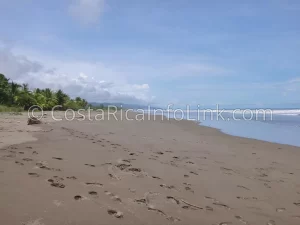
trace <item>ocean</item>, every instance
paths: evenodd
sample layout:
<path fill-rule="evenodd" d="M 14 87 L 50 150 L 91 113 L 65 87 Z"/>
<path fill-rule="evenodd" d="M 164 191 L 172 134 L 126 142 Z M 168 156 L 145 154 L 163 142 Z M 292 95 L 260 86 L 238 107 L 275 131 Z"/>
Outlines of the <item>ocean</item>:
<path fill-rule="evenodd" d="M 296 146 L 300 146 L 300 109 L 276 109 L 271 111 L 258 112 L 254 110 L 245 112 L 229 110 L 224 111 L 221 115 L 222 117 L 218 116 L 216 111 L 210 112 L 199 111 L 181 112 L 164 112 L 164 115 L 171 118 L 181 119 L 182 118 L 196 121 L 205 126 L 216 128 L 225 133 L 231 135 L 255 139 L 271 142 Z"/>

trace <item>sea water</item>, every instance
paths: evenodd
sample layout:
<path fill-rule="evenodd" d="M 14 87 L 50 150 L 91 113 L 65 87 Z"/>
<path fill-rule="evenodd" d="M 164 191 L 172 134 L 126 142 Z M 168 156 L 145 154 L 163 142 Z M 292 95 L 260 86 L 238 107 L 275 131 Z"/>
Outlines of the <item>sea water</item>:
<path fill-rule="evenodd" d="M 279 110 L 272 110 L 272 112 L 255 113 L 244 113 L 240 112 L 233 115 L 233 110 L 227 110 L 222 113 L 222 117 L 218 117 L 217 112 L 212 112 L 211 114 L 197 111 L 192 111 L 183 113 L 181 112 L 164 113 L 164 115 L 173 118 L 180 119 L 182 118 L 197 121 L 200 125 L 216 128 L 225 133 L 231 135 L 261 140 L 271 142 L 296 146 L 300 146 L 300 110 L 296 109 L 281 109 Z"/>

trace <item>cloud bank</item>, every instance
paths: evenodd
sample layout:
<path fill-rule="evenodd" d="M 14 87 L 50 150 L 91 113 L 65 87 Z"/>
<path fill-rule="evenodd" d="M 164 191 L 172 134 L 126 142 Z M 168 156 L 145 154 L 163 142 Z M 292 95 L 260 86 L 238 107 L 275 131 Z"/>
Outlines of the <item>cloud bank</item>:
<path fill-rule="evenodd" d="M 100 64 L 89 64 L 87 63 L 79 64 L 75 62 L 71 63 L 65 63 L 64 68 L 52 68 L 44 65 L 43 63 L 35 61 L 23 55 L 16 55 L 10 48 L 0 47 L 0 73 L 4 74 L 9 78 L 15 81 L 29 84 L 31 88 L 51 88 L 56 90 L 63 89 L 68 94 L 73 97 L 79 96 L 84 98 L 91 102 L 112 102 L 135 103 L 145 104 L 151 102 L 153 99 L 149 92 L 150 88 L 148 84 L 130 84 L 124 81 L 109 80 L 101 79 L 101 77 L 106 78 L 113 74 L 109 69 L 103 70 Z M 96 77 L 98 69 L 100 73 L 107 73 Z"/>

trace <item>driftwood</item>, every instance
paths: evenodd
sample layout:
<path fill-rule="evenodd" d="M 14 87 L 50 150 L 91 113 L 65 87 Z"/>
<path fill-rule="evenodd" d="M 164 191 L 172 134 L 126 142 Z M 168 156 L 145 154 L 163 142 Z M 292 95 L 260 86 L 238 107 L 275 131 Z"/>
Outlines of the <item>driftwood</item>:
<path fill-rule="evenodd" d="M 29 125 L 36 124 L 41 124 L 41 122 L 38 118 L 34 117 L 29 117 L 31 118 L 28 118 L 27 124 Z"/>

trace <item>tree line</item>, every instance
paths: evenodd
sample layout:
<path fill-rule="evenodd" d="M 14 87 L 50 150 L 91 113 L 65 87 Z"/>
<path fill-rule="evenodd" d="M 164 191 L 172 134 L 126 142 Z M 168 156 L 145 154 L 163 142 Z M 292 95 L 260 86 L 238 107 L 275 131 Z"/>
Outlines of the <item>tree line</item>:
<path fill-rule="evenodd" d="M 82 108 L 86 108 L 88 106 L 88 102 L 84 99 L 77 97 L 74 100 L 60 89 L 56 91 L 54 91 L 49 88 L 42 89 L 38 88 L 34 89 L 35 90 L 30 90 L 28 84 L 19 84 L 11 80 L 4 75 L 0 73 L 0 105 L 12 107 L 16 106 L 21 107 L 25 110 L 29 109 L 31 106 L 36 105 L 40 106 L 44 110 L 51 110 L 54 106 L 58 105 L 62 105 L 62 110 L 66 109 L 70 109 L 77 110 Z"/>

